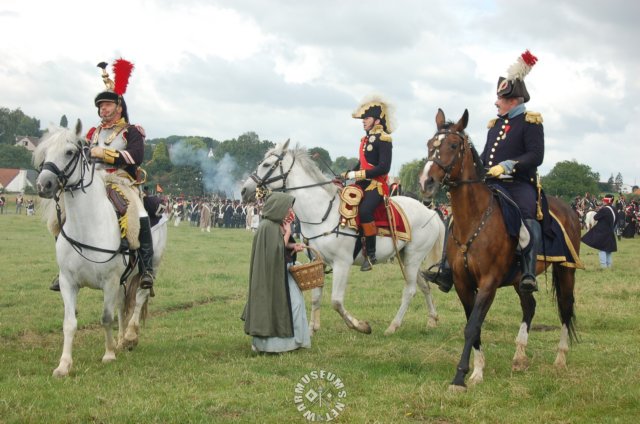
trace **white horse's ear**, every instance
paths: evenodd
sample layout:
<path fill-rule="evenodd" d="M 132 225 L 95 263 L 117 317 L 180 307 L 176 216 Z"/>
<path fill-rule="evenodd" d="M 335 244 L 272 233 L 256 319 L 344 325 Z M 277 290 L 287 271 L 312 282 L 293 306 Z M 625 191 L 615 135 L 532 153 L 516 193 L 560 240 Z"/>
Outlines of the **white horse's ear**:
<path fill-rule="evenodd" d="M 82 132 L 82 124 L 80 119 L 78 119 L 76 124 L 75 133 L 76 131 L 76 136 L 80 137 Z"/>
<path fill-rule="evenodd" d="M 290 142 L 290 139 L 286 139 L 288 140 L 283 144 L 282 148 L 282 152 L 283 151 L 287 150 Z"/>

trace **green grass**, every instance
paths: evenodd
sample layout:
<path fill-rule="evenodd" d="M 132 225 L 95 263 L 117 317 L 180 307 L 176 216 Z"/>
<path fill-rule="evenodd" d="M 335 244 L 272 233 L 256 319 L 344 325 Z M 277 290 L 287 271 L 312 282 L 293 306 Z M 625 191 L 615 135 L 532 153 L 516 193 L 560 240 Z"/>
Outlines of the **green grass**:
<path fill-rule="evenodd" d="M 139 346 L 133 352 L 119 352 L 117 361 L 104 365 L 100 360 L 104 351 L 104 336 L 100 326 L 101 292 L 85 289 L 79 294 L 78 330 L 74 343 L 72 375 L 62 380 L 51 376 L 62 350 L 62 303 L 59 295 L 46 289 L 57 271 L 52 239 L 38 217 L 0 215 L 0 423 L 80 422 L 84 423 L 197 422 L 305 422 L 294 403 L 294 385 L 311 370 L 326 370 L 336 374 L 345 382 L 346 407 L 336 420 L 342 422 L 539 423 L 636 422 L 640 409 L 640 337 L 638 330 L 640 239 L 621 240 L 612 271 L 599 271 L 597 252 L 583 245 L 581 255 L 588 269 L 577 273 L 576 308 L 579 343 L 571 345 L 566 371 L 552 367 L 559 335 L 559 324 L 549 282 L 542 281 L 534 324 L 551 331 L 532 331 L 527 351 L 531 364 L 527 372 L 511 372 L 511 364 L 521 313 L 514 290 L 500 289 L 482 330 L 486 362 L 484 382 L 460 395 L 448 391 L 463 344 L 464 313 L 455 294 L 433 291 L 440 318 L 438 328 L 426 329 L 426 308 L 420 294 L 413 300 L 402 327 L 390 338 L 382 335 L 399 306 L 402 285 L 400 269 L 394 264 L 379 265 L 366 274 L 353 267 L 345 307 L 360 319 L 368 319 L 374 330 L 370 336 L 349 331 L 330 305 L 330 278 L 324 293 L 321 331 L 312 340 L 312 349 L 277 355 L 254 355 L 240 317 L 246 296 L 251 232 L 215 229 L 207 235 L 183 222 L 180 228 L 169 227 L 169 244 L 150 307 L 151 316 L 143 330 Z"/>

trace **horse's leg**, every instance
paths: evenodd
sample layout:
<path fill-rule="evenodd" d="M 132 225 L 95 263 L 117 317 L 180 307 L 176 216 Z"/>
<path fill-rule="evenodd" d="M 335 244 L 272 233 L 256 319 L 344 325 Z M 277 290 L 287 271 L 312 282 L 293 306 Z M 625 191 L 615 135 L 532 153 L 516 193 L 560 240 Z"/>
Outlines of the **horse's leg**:
<path fill-rule="evenodd" d="M 309 324 L 309 328 L 311 335 L 315 334 L 320 328 L 320 309 L 323 290 L 324 288 L 321 287 L 312 289 L 311 296 L 311 318 Z"/>
<path fill-rule="evenodd" d="M 68 375 L 71 369 L 73 361 L 72 358 L 72 348 L 74 336 L 77 329 L 76 306 L 78 290 L 77 286 L 71 286 L 70 280 L 61 272 L 59 277 L 61 293 L 64 305 L 64 310 L 63 331 L 64 337 L 63 346 L 63 350 L 58 367 L 53 372 L 53 376 L 58 377 L 63 377 Z"/>
<path fill-rule="evenodd" d="M 406 263 L 405 268 L 405 273 L 407 277 L 403 290 L 401 304 L 394 319 L 392 321 L 384 334 L 387 335 L 393 334 L 401 325 L 411 300 L 415 296 L 416 290 L 416 281 L 418 277 L 418 266 L 415 265 L 417 259 L 412 258 L 410 254 L 405 254 L 403 261 Z"/>
<path fill-rule="evenodd" d="M 114 316 L 116 303 L 118 297 L 119 285 L 118 276 L 106 281 L 103 290 L 104 297 L 103 310 L 103 314 L 101 319 L 101 323 L 105 332 L 105 353 L 102 359 L 103 363 L 114 361 L 116 359 L 116 355 L 115 351 L 116 347 L 112 332 L 112 325 L 114 320 Z"/>
<path fill-rule="evenodd" d="M 334 263 L 332 287 L 332 306 L 341 316 L 349 328 L 353 329 L 366 334 L 371 334 L 371 328 L 368 322 L 360 320 L 350 314 L 344 307 L 343 303 L 347 284 L 350 265 L 345 263 L 339 264 Z"/>
<path fill-rule="evenodd" d="M 143 315 L 143 311 L 148 301 L 150 294 L 150 289 L 144 289 L 136 288 L 136 294 L 135 292 L 136 300 L 134 310 L 130 320 L 129 320 L 124 337 L 124 346 L 128 349 L 132 349 L 138 344 L 139 338 L 139 332 L 141 316 Z"/>
<path fill-rule="evenodd" d="M 124 332 L 126 324 L 125 319 L 125 304 L 124 287 L 120 287 L 119 291 L 117 296 L 116 305 L 118 309 L 118 333 L 116 349 L 121 349 L 124 338 Z"/>
<path fill-rule="evenodd" d="M 421 274 L 419 271 L 416 280 L 417 284 L 423 293 L 428 311 L 428 315 L 427 328 L 433 328 L 437 327 L 439 319 L 436 308 L 434 303 L 429 284 L 423 279 Z"/>
<path fill-rule="evenodd" d="M 464 333 L 465 337 L 465 343 L 456 374 L 449 388 L 455 391 L 462 391 L 466 389 L 465 381 L 465 377 L 469 370 L 469 365 L 471 350 L 473 347 L 477 355 L 477 360 L 475 363 L 481 370 L 484 366 L 484 355 L 482 354 L 480 341 L 481 329 L 483 322 L 495 296 L 495 287 L 484 288 L 480 288 L 474 298 L 473 293 L 470 289 L 465 286 L 459 293 L 460 300 L 463 302 L 468 318 Z M 479 371 L 474 378 L 473 384 L 479 381 L 477 379 L 482 377 L 482 371 Z M 467 311 L 470 305 L 473 305 L 470 315 Z"/>
<path fill-rule="evenodd" d="M 566 368 L 566 355 L 569 350 L 569 343 L 575 320 L 574 304 L 575 268 L 563 267 L 554 263 L 553 268 L 553 282 L 556 293 L 557 304 L 562 325 L 560 333 L 560 339 L 557 350 L 557 355 L 553 365 L 559 368 Z"/>
<path fill-rule="evenodd" d="M 536 301 L 532 293 L 526 293 L 519 291 L 516 287 L 516 291 L 519 297 L 523 316 L 518 334 L 515 340 L 516 348 L 514 356 L 512 360 L 512 371 L 522 371 L 527 369 L 529 365 L 529 361 L 526 352 L 526 347 L 528 343 L 528 335 L 531 327 L 531 323 L 535 314 L 536 305 Z"/>

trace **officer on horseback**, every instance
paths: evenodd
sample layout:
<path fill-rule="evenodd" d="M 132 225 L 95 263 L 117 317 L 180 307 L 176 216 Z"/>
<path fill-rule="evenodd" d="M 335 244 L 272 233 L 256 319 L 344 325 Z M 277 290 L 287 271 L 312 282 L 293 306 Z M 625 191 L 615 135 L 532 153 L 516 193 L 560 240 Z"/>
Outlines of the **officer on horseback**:
<path fill-rule="evenodd" d="M 498 118 L 489 121 L 487 140 L 481 158 L 488 169 L 488 177 L 496 184 L 505 189 L 518 206 L 531 239 L 529 245 L 523 249 L 522 268 L 522 277 L 520 283 L 520 289 L 526 292 L 537 291 L 536 271 L 537 253 L 542 250 L 542 229 L 537 217 L 538 186 L 537 167 L 542 164 L 544 156 L 544 135 L 542 123 L 542 116 L 538 113 L 526 111 L 525 104 L 531 99 L 524 83 L 524 78 L 538 59 L 526 50 L 510 68 L 507 78 L 500 77 L 497 86 L 497 99 L 495 103 L 498 110 Z M 502 178 L 503 174 L 512 178 Z"/>
<path fill-rule="evenodd" d="M 384 197 L 389 195 L 388 176 L 390 169 L 392 157 L 392 139 L 390 135 L 395 128 L 395 124 L 392 109 L 389 103 L 377 96 L 373 96 L 366 100 L 353 112 L 352 117 L 363 121 L 363 128 L 366 134 L 360 141 L 358 165 L 352 170 L 342 174 L 343 179 L 355 179 L 357 184 L 363 191 L 364 195 L 359 207 L 360 223 L 364 237 L 365 260 L 361 267 L 361 271 L 369 271 L 376 262 L 376 242 L 377 230 L 374 218 L 374 211 Z"/>
<path fill-rule="evenodd" d="M 538 218 L 538 207 L 537 167 L 542 164 L 544 156 L 544 135 L 542 123 L 542 117 L 539 113 L 526 111 L 525 104 L 531 99 L 524 82 L 524 78 L 538 59 L 526 50 L 509 69 L 507 77 L 499 77 L 497 85 L 497 98 L 495 105 L 498 110 L 498 117 L 491 120 L 488 125 L 487 141 L 480 157 L 487 169 L 488 183 L 497 185 L 509 194 L 520 210 L 524 222 L 530 237 L 526 237 L 527 232 L 521 230 L 521 245 L 527 245 L 522 250 L 522 276 L 519 287 L 522 291 L 529 292 L 537 291 L 536 271 L 537 253 L 542 250 L 542 230 Z M 425 279 L 436 283 L 442 291 L 448 292 L 453 285 L 452 272 L 444 259 L 439 272 L 424 272 Z M 523 243 L 524 239 L 530 239 L 529 243 Z"/>
<path fill-rule="evenodd" d="M 108 173 L 123 177 L 130 181 L 133 189 L 133 184 L 137 179 L 137 171 L 144 158 L 144 133 L 143 128 L 130 124 L 126 103 L 123 98 L 133 66 L 130 62 L 121 59 L 114 61 L 113 68 L 115 81 L 111 80 L 106 70 L 107 63 L 103 62 L 97 65 L 102 71 L 102 76 L 106 89 L 95 97 L 94 102 L 102 122 L 96 127 L 90 129 L 86 136 L 87 141 L 90 145 L 90 156 L 100 162 L 96 164 L 96 169 L 103 169 Z M 140 246 L 138 250 L 139 256 L 139 267 L 141 278 L 141 287 L 147 289 L 152 288 L 154 280 L 153 273 L 153 245 L 151 232 L 150 219 L 139 196 L 133 196 L 138 207 L 140 227 L 139 234 Z M 56 278 L 50 289 L 59 291 L 58 279 Z"/>

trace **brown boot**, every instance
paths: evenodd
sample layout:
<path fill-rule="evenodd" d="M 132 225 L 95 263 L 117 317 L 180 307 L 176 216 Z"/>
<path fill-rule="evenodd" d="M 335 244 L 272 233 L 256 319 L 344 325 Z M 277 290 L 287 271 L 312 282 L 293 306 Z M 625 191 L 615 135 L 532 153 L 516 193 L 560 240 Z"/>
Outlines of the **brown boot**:
<path fill-rule="evenodd" d="M 370 271 L 375 263 L 377 263 L 376 252 L 376 245 L 377 229 L 374 221 L 369 223 L 363 223 L 361 224 L 365 238 L 363 249 L 366 253 L 365 260 L 361 267 L 361 271 Z"/>

